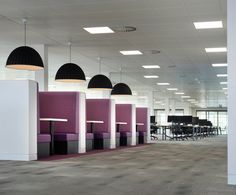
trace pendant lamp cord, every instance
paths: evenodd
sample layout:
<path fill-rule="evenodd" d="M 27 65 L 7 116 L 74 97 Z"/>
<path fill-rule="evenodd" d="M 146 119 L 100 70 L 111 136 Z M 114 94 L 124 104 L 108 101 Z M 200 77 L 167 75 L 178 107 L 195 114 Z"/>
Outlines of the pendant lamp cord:
<path fill-rule="evenodd" d="M 71 46 L 72 48 L 71 44 L 72 46 L 71 42 L 68 43 L 69 47 L 69 61 L 71 64 Z"/>
<path fill-rule="evenodd" d="M 24 19 L 21 20 L 23 20 L 24 30 L 24 46 L 26 46 L 26 27 L 27 23 L 26 25 L 27 21 L 24 17 Z"/>
<path fill-rule="evenodd" d="M 99 74 L 101 74 L 101 57 L 98 58 L 99 64 Z"/>
<path fill-rule="evenodd" d="M 122 82 L 122 63 L 120 66 L 120 82 Z"/>

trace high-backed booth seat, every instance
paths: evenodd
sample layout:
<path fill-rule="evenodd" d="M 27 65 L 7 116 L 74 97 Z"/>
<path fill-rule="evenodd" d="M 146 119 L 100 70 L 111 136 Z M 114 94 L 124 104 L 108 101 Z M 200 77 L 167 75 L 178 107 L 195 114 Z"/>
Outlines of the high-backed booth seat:
<path fill-rule="evenodd" d="M 144 125 L 137 125 L 136 128 L 137 128 L 136 130 L 138 134 L 139 140 L 138 138 L 138 143 L 141 144 L 147 143 L 147 139 L 148 125 L 148 116 L 149 118 L 148 112 L 148 108 L 142 107 L 143 108 L 139 107 L 141 108 L 136 108 L 136 123 L 140 123 Z"/>
<path fill-rule="evenodd" d="M 42 158 L 50 156 L 50 151 L 51 135 L 49 134 L 38 134 L 37 137 L 37 150 L 38 158 Z"/>
<path fill-rule="evenodd" d="M 106 149 L 110 148 L 111 142 L 111 125 L 112 127 L 111 120 L 111 115 L 112 103 L 110 99 L 87 99 L 86 102 L 86 112 L 87 128 L 87 132 L 93 133 L 94 135 L 94 148 L 97 149 Z M 92 125 L 93 130 L 92 128 L 91 130 L 91 123 L 88 121 L 101 121 L 104 123 L 98 123 L 94 122 Z"/>
<path fill-rule="evenodd" d="M 81 117 L 79 113 L 80 106 L 82 106 L 80 101 L 81 96 L 81 92 L 39 92 L 39 96 L 40 118 L 58 118 L 67 119 L 67 122 L 55 122 L 54 127 L 55 128 L 54 132 L 54 150 L 55 154 L 67 154 L 78 153 L 79 143 L 79 136 L 81 125 Z M 49 133 L 49 123 L 41 120 L 40 125 L 40 129 L 42 133 Z M 87 135 L 88 139 L 93 141 L 93 135 Z M 84 143 L 85 141 L 85 134 L 84 136 Z M 82 137 L 82 130 L 81 135 Z M 80 139 L 83 140 L 83 138 Z"/>
<path fill-rule="evenodd" d="M 118 124 L 116 129 L 120 134 L 120 146 L 127 146 L 131 145 L 132 133 L 132 104 L 116 104 L 116 122 L 124 122 L 128 124 L 120 124 L 119 126 L 119 130 L 118 129 Z"/>

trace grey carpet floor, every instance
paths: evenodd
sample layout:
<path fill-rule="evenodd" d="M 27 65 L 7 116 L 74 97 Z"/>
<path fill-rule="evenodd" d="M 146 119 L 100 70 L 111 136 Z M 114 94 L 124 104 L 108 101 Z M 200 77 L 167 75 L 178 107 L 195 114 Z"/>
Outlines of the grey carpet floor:
<path fill-rule="evenodd" d="M 160 141 L 157 143 L 140 147 L 102 153 L 56 161 L 42 162 L 37 161 L 33 162 L 24 162 L 0 161 L 0 194 L 20 195 L 21 194 L 58 194 L 107 195 L 170 195 L 174 194 L 179 195 L 236 195 L 236 187 L 226 185 L 227 181 L 226 136 L 220 136 L 196 141 Z"/>

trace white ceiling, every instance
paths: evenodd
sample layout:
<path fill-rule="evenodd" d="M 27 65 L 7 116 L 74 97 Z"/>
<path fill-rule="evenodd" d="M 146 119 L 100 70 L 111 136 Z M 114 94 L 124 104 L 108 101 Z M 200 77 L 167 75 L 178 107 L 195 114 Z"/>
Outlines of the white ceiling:
<path fill-rule="evenodd" d="M 68 60 L 67 42 L 71 41 L 73 46 L 72 59 L 83 68 L 87 76 L 92 76 L 98 73 L 97 57 L 102 57 L 102 69 L 115 82 L 120 81 L 118 72 L 121 64 L 123 68 L 123 80 L 134 89 L 141 88 L 155 91 L 156 99 L 161 99 L 168 96 L 174 99 L 178 97 L 172 92 L 167 92 L 165 87 L 156 86 L 156 82 L 169 82 L 171 87 L 175 87 L 196 99 L 203 104 L 211 107 L 221 105 L 226 106 L 226 97 L 219 82 L 227 79 L 215 77 L 217 73 L 227 73 L 227 68 L 212 68 L 211 63 L 225 63 L 227 59 L 227 53 L 206 54 L 204 48 L 209 47 L 226 47 L 226 0 L 220 0 L 98 0 L 4 0 L 0 1 L 0 62 L 4 65 L 8 54 L 15 47 L 23 43 L 23 28 L 21 20 L 25 16 L 28 20 L 28 29 L 27 38 L 30 45 L 44 44 L 49 45 L 49 67 L 50 85 L 54 85 L 54 77 L 57 69 Z M 114 28 L 124 25 L 133 26 L 137 28 L 136 32 L 92 35 L 83 30 L 83 27 L 98 26 L 107 26 Z M 213 21 L 216 20 L 223 20 L 224 29 L 197 30 L 194 27 L 193 22 L 200 21 Z M 7 70 L 2 65 L 0 78 L 31 77 L 32 73 Z M 118 51 L 138 49 L 143 52 L 143 56 L 122 56 Z M 141 66 L 145 64 L 158 64 L 162 68 L 155 70 L 145 70 Z M 142 75 L 154 74 L 158 75 L 159 79 L 144 79 Z M 160 50 L 160 54 L 152 54 L 151 50 Z"/>

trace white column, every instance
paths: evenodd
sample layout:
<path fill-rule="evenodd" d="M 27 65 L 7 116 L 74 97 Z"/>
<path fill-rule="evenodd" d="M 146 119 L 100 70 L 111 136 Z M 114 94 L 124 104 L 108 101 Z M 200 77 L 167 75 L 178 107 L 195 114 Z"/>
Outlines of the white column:
<path fill-rule="evenodd" d="M 38 83 L 39 85 L 39 90 L 42 91 L 48 91 L 48 46 L 44 45 L 34 45 L 33 48 L 36 49 L 39 53 L 42 59 L 44 64 L 44 68 L 43 70 L 35 71 L 35 79 Z"/>
<path fill-rule="evenodd" d="M 228 0 L 227 5 L 227 31 L 228 63 L 228 184 L 236 185 L 236 119 L 236 92 L 235 87 L 236 79 L 235 75 L 236 71 L 236 54 L 235 56 L 236 50 L 236 24 L 235 20 L 236 16 L 236 1 L 234 0 Z"/>
<path fill-rule="evenodd" d="M 132 112 L 131 125 L 132 136 L 131 141 L 131 145 L 136 145 L 136 108 L 135 104 L 132 104 L 132 109 L 131 114 Z"/>
<path fill-rule="evenodd" d="M 8 81 L 0 81 L 0 90 L 3 92 L 0 97 L 0 122 L 1 126 L 0 131 L 0 160 L 19 160 L 28 161 L 37 159 L 37 93 L 37 82 L 30 80 L 18 80 Z"/>
<path fill-rule="evenodd" d="M 150 143 L 151 142 L 150 133 L 150 113 L 149 115 L 150 112 L 148 107 L 147 118 L 147 143 Z"/>
<path fill-rule="evenodd" d="M 165 106 L 166 120 L 166 124 L 167 122 L 167 117 L 169 114 L 169 108 L 170 110 L 169 102 L 170 104 L 169 98 L 166 98 L 165 101 Z"/>
<path fill-rule="evenodd" d="M 148 103 L 149 113 L 150 115 L 154 115 L 154 98 L 153 100 L 154 96 L 154 92 L 152 91 L 148 93 Z"/>
<path fill-rule="evenodd" d="M 116 121 L 115 114 L 116 116 L 115 112 L 116 114 L 115 107 L 115 102 L 114 100 L 110 100 L 111 104 L 110 106 L 111 110 L 110 122 L 111 128 L 110 127 L 111 131 L 110 133 L 111 135 L 110 149 L 116 148 L 116 124 L 115 126 Z"/>
<path fill-rule="evenodd" d="M 86 151 L 86 98 L 85 93 L 80 92 L 79 103 L 79 114 L 78 112 L 79 118 L 79 132 L 80 130 L 79 135 L 78 153 L 85 153 Z"/>

